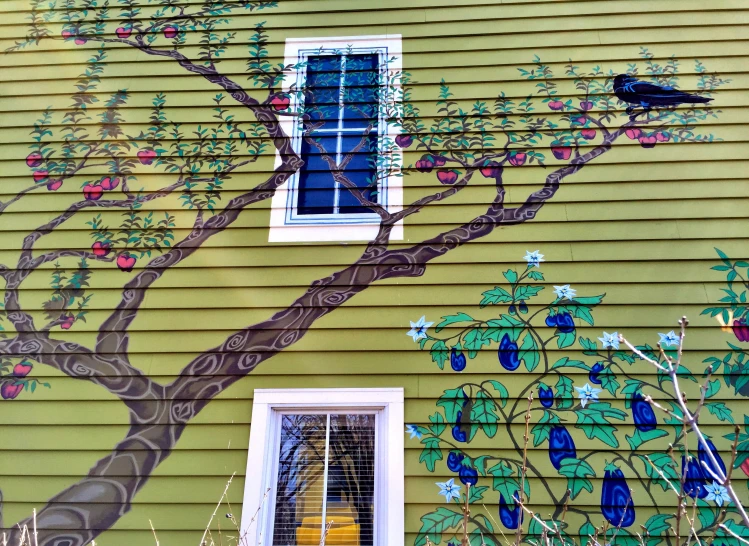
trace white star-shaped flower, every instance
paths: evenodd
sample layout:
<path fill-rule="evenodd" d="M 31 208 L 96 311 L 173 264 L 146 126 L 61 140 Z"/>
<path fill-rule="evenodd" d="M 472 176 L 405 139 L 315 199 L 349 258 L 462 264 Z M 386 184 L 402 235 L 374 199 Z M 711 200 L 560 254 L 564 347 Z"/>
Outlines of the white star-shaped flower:
<path fill-rule="evenodd" d="M 451 501 L 452 498 L 460 498 L 460 491 L 461 487 L 455 484 L 452 478 L 443 483 L 437 481 L 436 484 L 440 489 L 439 494 L 445 496 L 447 502 Z"/>
<path fill-rule="evenodd" d="M 618 351 L 619 347 L 619 335 L 617 331 L 609 335 L 607 332 L 603 332 L 603 337 L 598 338 L 602 343 L 604 349 L 608 348 L 612 348 Z"/>
<path fill-rule="evenodd" d="M 601 389 L 593 388 L 588 382 L 582 387 L 574 387 L 578 392 L 581 402 L 582 407 L 585 407 L 588 402 L 598 402 L 598 394 L 603 391 Z"/>
<path fill-rule="evenodd" d="M 410 434 L 410 439 L 416 438 L 420 439 L 422 438 L 422 434 L 419 430 L 418 426 L 412 424 L 408 424 L 407 426 L 406 424 L 406 433 Z"/>
<path fill-rule="evenodd" d="M 526 255 L 522 258 L 528 262 L 528 266 L 531 267 L 531 266 L 540 267 L 540 263 L 544 261 L 544 255 L 538 253 L 541 251 L 538 250 L 531 252 L 527 250 Z"/>
<path fill-rule="evenodd" d="M 565 299 L 572 300 L 576 294 L 576 290 L 571 288 L 569 284 L 568 285 L 558 286 L 554 286 L 554 292 L 559 299 Z"/>
<path fill-rule="evenodd" d="M 660 337 L 659 343 L 663 346 L 667 347 L 668 346 L 678 346 L 680 343 L 680 338 L 673 330 L 665 334 L 661 333 L 658 334 Z"/>
<path fill-rule="evenodd" d="M 435 323 L 431 322 L 425 322 L 425 316 L 423 316 L 415 323 L 410 321 L 411 326 L 411 330 L 406 334 L 412 337 L 414 342 L 418 342 L 421 338 L 426 338 L 427 336 L 426 332 L 429 327 Z"/>
<path fill-rule="evenodd" d="M 704 486 L 708 494 L 706 498 L 707 501 L 714 501 L 718 506 L 722 506 L 724 503 L 729 504 L 731 500 L 726 488 L 718 483 L 714 482 Z"/>

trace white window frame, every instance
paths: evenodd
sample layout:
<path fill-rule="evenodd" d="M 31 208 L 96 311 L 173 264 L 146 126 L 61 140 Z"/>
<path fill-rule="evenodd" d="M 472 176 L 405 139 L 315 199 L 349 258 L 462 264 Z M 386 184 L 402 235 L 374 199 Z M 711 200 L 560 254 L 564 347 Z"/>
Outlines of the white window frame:
<path fill-rule="evenodd" d="M 340 215 L 300 215 L 296 213 L 299 172 L 298 171 L 277 189 L 273 197 L 270 218 L 269 242 L 369 241 L 376 237 L 381 219 L 374 213 L 367 213 Z M 401 34 L 394 35 L 330 37 L 287 39 L 285 45 L 285 66 L 298 66 L 283 81 L 282 90 L 290 95 L 290 111 L 301 111 L 303 97 L 294 91 L 302 88 L 306 77 L 305 59 L 319 51 L 341 50 L 345 51 L 350 48 L 357 53 L 377 53 L 388 57 L 387 71 L 399 73 L 402 69 L 402 51 Z M 400 172 L 404 154 L 395 149 L 390 152 L 393 166 L 388 177 L 381 180 L 378 186 L 378 200 L 391 214 L 403 209 L 403 178 L 394 174 Z M 291 139 L 294 150 L 299 154 L 301 149 L 300 118 L 293 116 L 279 116 L 281 127 Z M 399 133 L 398 129 L 381 118 L 379 124 L 380 135 L 393 141 Z M 391 240 L 403 240 L 403 220 L 394 226 L 390 236 Z M 400 82 L 398 78 L 391 89 L 392 97 L 399 98 Z M 280 155 L 276 150 L 275 168 L 279 167 L 282 161 Z"/>
<path fill-rule="evenodd" d="M 271 544 L 273 538 L 265 531 L 272 528 L 275 503 L 274 488 L 276 481 L 281 414 L 297 411 L 306 413 L 335 411 L 376 412 L 375 452 L 374 546 L 404 546 L 404 481 L 405 477 L 404 458 L 404 392 L 402 388 L 354 388 L 349 389 L 255 389 L 254 394 L 241 523 L 241 533 L 246 534 L 249 544 Z"/>

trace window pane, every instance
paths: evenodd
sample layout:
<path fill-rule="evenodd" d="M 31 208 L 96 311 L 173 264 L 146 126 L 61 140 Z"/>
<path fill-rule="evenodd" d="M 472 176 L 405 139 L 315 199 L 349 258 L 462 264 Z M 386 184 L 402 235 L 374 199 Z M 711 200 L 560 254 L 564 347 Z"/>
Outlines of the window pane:
<path fill-rule="evenodd" d="M 324 121 L 320 129 L 338 128 L 340 97 L 340 86 L 342 57 L 338 56 L 328 55 L 308 58 L 305 92 L 305 110 L 312 122 Z"/>
<path fill-rule="evenodd" d="M 299 214 L 330 214 L 334 213 L 335 183 L 330 168 L 317 148 L 304 137 L 301 148 L 301 157 L 305 164 L 299 174 L 299 183 L 298 210 Z M 309 136 L 321 144 L 335 163 L 336 157 L 337 135 L 326 135 L 317 134 Z"/>
<path fill-rule="evenodd" d="M 318 546 L 325 523 L 332 522 L 326 543 L 342 546 L 373 546 L 374 507 L 375 415 L 283 415 L 281 425 L 279 462 L 274 519 L 273 546 Z"/>
<path fill-rule="evenodd" d="M 376 122 L 378 115 L 379 96 L 378 81 L 378 54 L 352 55 L 346 57 L 346 72 L 344 86 L 344 128 L 364 128 L 371 123 Z"/>
<path fill-rule="evenodd" d="M 316 518 L 321 521 L 324 484 L 326 427 L 327 415 L 283 415 L 281 426 L 278 476 L 275 489 L 276 501 L 273 534 L 273 544 L 281 546 L 303 544 L 296 541 L 297 528 L 307 522 L 312 521 Z"/>
<path fill-rule="evenodd" d="M 329 544 L 342 544 L 362 546 L 372 546 L 373 542 L 375 437 L 375 415 L 331 415 L 329 451 L 329 463 L 326 520 L 335 522 L 329 533 Z M 339 537 L 345 542 L 338 542 Z"/>
<path fill-rule="evenodd" d="M 364 196 L 377 203 L 377 184 L 375 183 L 376 171 L 377 135 L 370 133 L 365 144 L 354 156 L 345 171 L 346 176 L 359 188 L 365 189 Z M 339 197 L 339 212 L 343 214 L 348 213 L 372 213 L 370 209 L 362 207 L 354 195 L 347 189 L 342 186 Z M 356 148 L 364 137 L 360 134 L 342 136 L 342 147 L 344 151 L 344 157 L 347 152 Z"/>

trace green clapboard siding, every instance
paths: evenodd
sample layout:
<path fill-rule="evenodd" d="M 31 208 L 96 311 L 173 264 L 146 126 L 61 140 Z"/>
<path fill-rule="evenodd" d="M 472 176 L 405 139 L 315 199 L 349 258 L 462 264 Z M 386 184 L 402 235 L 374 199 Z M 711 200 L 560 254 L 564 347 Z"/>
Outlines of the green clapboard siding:
<path fill-rule="evenodd" d="M 477 477 L 471 529 L 511 536 L 511 496 L 520 486 L 526 399 L 533 393 L 528 452 L 530 507 L 544 517 L 559 517 L 567 488 L 573 492 L 565 533 L 584 537 L 614 512 L 627 519 L 625 506 L 601 512 L 619 470 L 631 492 L 636 521 L 618 536 L 624 545 L 643 524 L 656 531 L 677 500 L 645 461 L 649 455 L 673 478 L 665 451 L 670 441 L 685 445 L 679 424 L 656 410 L 656 430 L 649 430 L 650 408 L 632 397 L 641 391 L 671 409 L 670 383 L 645 362 L 587 343 L 614 331 L 651 348 L 684 315 L 691 321 L 684 348 L 681 386 L 694 407 L 708 363 L 718 363 L 699 422 L 727 466 L 731 458 L 731 433 L 749 416 L 748 335 L 717 322 L 746 313 L 749 265 L 749 7 L 745 0 L 375 0 L 278 0 L 238 10 L 235 2 L 207 17 L 219 40 L 232 33 L 214 68 L 244 88 L 251 98 L 230 97 L 214 77 L 200 77 L 201 33 L 185 23 L 176 42 L 157 34 L 139 51 L 114 30 L 205 9 L 198 1 L 6 0 L 0 3 L 0 84 L 0 276 L 6 310 L 0 317 L 0 383 L 0 486 L 4 529 L 25 518 L 80 481 L 129 433 L 129 409 L 116 392 L 135 393 L 109 354 L 92 358 L 98 338 L 124 331 L 123 324 L 106 321 L 125 300 L 144 296 L 125 344 L 132 372 L 161 385 L 182 381 L 186 366 L 209 351 L 231 356 L 225 340 L 248 327 L 257 338 L 297 340 L 236 381 L 236 369 L 207 373 L 203 367 L 186 373 L 232 386 L 179 392 L 180 406 L 159 421 L 176 423 L 181 413 L 200 406 L 163 463 L 152 471 L 117 462 L 114 481 L 143 484 L 124 515 L 83 525 L 101 546 L 153 544 L 150 519 L 164 545 L 197 544 L 229 476 L 237 474 L 227 497 L 235 516 L 256 506 L 241 507 L 254 388 L 403 387 L 406 399 L 405 501 L 406 545 L 455 541 L 456 526 L 444 528 L 446 510 L 461 511 L 443 500 L 438 483 Z M 362 290 L 339 306 L 335 298 L 302 301 L 299 312 L 318 317 L 302 329 L 297 322 L 271 322 L 309 289 L 359 260 L 369 242 L 268 243 L 271 198 L 252 203 L 225 226 L 210 223 L 274 173 L 276 149 L 267 137 L 278 116 L 265 104 L 269 90 L 251 86 L 246 71 L 257 23 L 267 34 L 264 63 L 283 64 L 285 39 L 305 37 L 401 35 L 410 106 L 397 123 L 418 142 L 402 150 L 405 204 L 445 189 L 434 174 L 417 169 L 426 152 L 473 162 L 487 154 L 503 163 L 504 208 L 515 210 L 562 172 L 560 189 L 523 223 L 491 216 L 497 181 L 454 161 L 446 166 L 471 180 L 452 197 L 431 201 L 405 220 L 404 240 L 390 242 L 389 250 L 412 257 L 412 275 L 393 275 L 371 282 L 380 270 L 369 262 L 335 284 L 333 291 Z M 152 130 L 153 98 L 163 92 L 169 125 L 159 145 L 167 155 L 201 146 L 200 131 L 228 130 L 215 111 L 218 93 L 223 114 L 241 124 L 247 140 L 232 155 L 245 163 L 220 184 L 220 196 L 198 222 L 181 185 L 160 196 L 155 193 L 177 181 L 178 171 L 138 162 L 139 136 Z M 715 98 L 710 107 L 684 105 L 662 122 L 631 123 L 613 97 L 608 118 L 600 94 L 583 125 L 585 86 L 575 74 L 589 74 L 593 94 L 636 65 L 638 76 Z M 147 227 L 131 246 L 152 243 L 129 273 L 118 270 L 112 254 L 77 265 L 92 249 L 92 221 L 117 231 L 129 209 L 83 201 L 82 188 L 118 171 L 129 173 L 128 185 L 106 193 L 102 200 L 148 196 L 132 214 L 170 222 Z M 53 189 L 32 179 L 39 141 L 70 164 L 62 186 Z M 186 252 L 143 292 L 143 267 L 169 250 L 164 240 Z M 154 388 L 131 405 L 148 420 L 165 408 L 165 391 Z M 106 15 L 85 44 L 61 39 L 80 19 Z M 698 527 L 710 529 L 720 509 L 714 500 L 702 499 Z M 102 491 L 93 512 L 123 510 L 124 497 Z M 569 283 L 584 306 L 563 308 L 554 291 Z M 422 314 L 431 324 L 421 345 L 405 335 Z M 498 227 L 465 245 L 442 233 L 465 235 L 487 223 Z M 749 504 L 748 471 L 736 469 L 732 478 L 741 498 Z M 560 140 L 582 157 L 555 158 L 550 142 Z M 217 163 L 195 162 L 193 177 L 212 177 Z M 527 269 L 523 257 L 536 249 L 545 257 L 539 268 Z M 587 385 L 602 391 L 583 408 L 578 390 Z M 250 343 L 239 350 L 249 358 L 273 351 Z M 573 321 L 567 326 L 544 322 L 550 310 Z M 53 290 L 77 274 L 83 290 Z M 115 164 L 93 151 L 105 144 L 119 157 Z M 150 449 L 144 441 L 131 449 L 146 459 Z M 626 123 L 644 131 L 632 137 L 620 129 Z M 23 361 L 34 366 L 26 378 L 15 366 Z M 609 147 L 601 135 L 623 132 Z M 590 369 L 599 361 L 606 367 L 600 376 Z M 204 181 L 193 194 L 207 198 Z M 231 525 L 222 515 L 211 527 Z M 100 46 L 105 60 L 91 64 Z M 579 173 L 562 170 L 579 161 Z M 567 449 L 550 456 L 550 444 Z M 174 62 L 173 51 L 191 61 Z"/>

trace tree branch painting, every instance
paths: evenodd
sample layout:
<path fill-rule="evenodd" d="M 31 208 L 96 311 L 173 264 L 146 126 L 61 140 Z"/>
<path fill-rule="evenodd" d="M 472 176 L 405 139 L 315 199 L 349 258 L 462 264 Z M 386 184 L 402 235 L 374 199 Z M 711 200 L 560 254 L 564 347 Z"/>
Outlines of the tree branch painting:
<path fill-rule="evenodd" d="M 45 365 L 78 380 L 89 381 L 118 397 L 129 411 L 128 434 L 78 482 L 51 498 L 37 516 L 39 545 L 84 546 L 118 522 L 154 471 L 172 452 L 187 426 L 214 398 L 267 360 L 301 340 L 316 322 L 380 280 L 422 276 L 430 263 L 459 247 L 487 236 L 499 228 L 532 221 L 568 179 L 627 140 L 641 146 L 644 158 L 650 149 L 676 142 L 708 143 L 716 137 L 699 132 L 698 125 L 720 113 L 707 103 L 634 108 L 614 94 L 615 71 L 567 65 L 561 75 L 537 58 L 518 76 L 529 84 L 527 99 L 498 95 L 493 104 L 478 100 L 469 106 L 454 98 L 446 81 L 441 82 L 434 120 L 422 115 L 413 95 L 411 75 L 385 70 L 375 86 L 384 89 L 397 79 L 398 87 L 378 106 L 401 136 L 392 140 L 381 131 L 376 151 L 386 173 L 423 181 L 435 177 L 439 186 L 395 212 L 378 203 L 376 193 L 358 186 L 344 174 L 350 160 L 365 150 L 367 137 L 340 161 L 318 146 L 313 136 L 305 135 L 319 151 L 334 177 L 362 206 L 380 216 L 379 231 L 351 264 L 315 281 L 282 311 L 235 332 L 187 362 L 170 385 L 156 382 L 130 361 L 131 327 L 153 285 L 234 224 L 249 207 L 268 200 L 305 164 L 279 120 L 292 115 L 311 124 L 317 115 L 307 106 L 294 111 L 280 85 L 295 67 L 270 63 L 262 14 L 277 4 L 263 1 L 176 3 L 170 0 L 99 2 L 92 0 L 64 0 L 53 10 L 40 0 L 30 0 L 31 18 L 27 36 L 8 50 L 9 54 L 57 41 L 91 54 L 62 117 L 50 107 L 41 113 L 31 132 L 32 143 L 26 159 L 30 184 L 0 206 L 0 214 L 15 210 L 28 196 L 83 182 L 63 212 L 28 232 L 16 263 L 0 265 L 4 285 L 3 334 L 0 344 L 0 381 L 3 404 L 32 393 L 40 383 L 32 377 L 36 365 Z M 216 124 L 187 133 L 169 114 L 169 93 L 154 96 L 146 132 L 127 135 L 129 90 L 117 90 L 102 102 L 100 88 L 111 53 L 128 50 L 173 64 L 216 88 L 211 111 Z M 468 187 L 486 183 L 496 189 L 480 215 L 463 219 L 462 224 L 409 245 L 392 245 L 392 227 L 433 205 L 446 202 Z M 92 347 L 66 341 L 64 334 L 87 320 L 93 263 L 123 272 L 118 305 L 101 324 Z M 619 68 L 660 86 L 692 86 L 701 97 L 717 97 L 715 90 L 728 83 L 697 62 L 692 75 L 681 80 L 676 60 L 660 66 L 651 52 L 642 49 L 642 64 Z M 93 240 L 90 249 L 38 250 L 37 245 L 45 237 L 74 222 L 86 222 Z M 222 203 L 225 182 L 247 172 L 268 153 L 281 159 L 265 180 Z M 52 268 L 52 294 L 44 306 L 44 318 L 23 305 L 22 289 L 28 278 Z M 222 71 L 222 53 L 241 34 L 249 41 L 251 54 L 243 77 Z M 518 171 L 533 166 L 538 186 L 513 205 L 506 203 L 506 186 Z M 185 236 L 177 239 L 175 217 L 158 210 L 159 201 L 178 195 L 182 208 L 195 214 Z M 258 21 L 252 33 L 226 30 L 237 13 L 257 14 Z M 402 170 L 386 158 L 395 154 L 415 158 L 421 156 Z M 146 188 L 143 178 L 156 172 L 162 185 Z M 111 225 L 112 212 L 120 213 L 120 225 Z M 243 107 L 245 121 L 229 112 Z M 298 99 L 315 91 L 296 89 Z M 5 521 L 12 536 L 20 529 Z M 573 87 L 563 92 L 560 81 Z"/>

